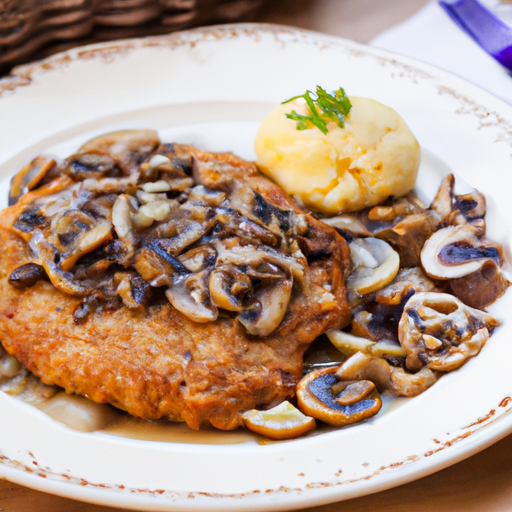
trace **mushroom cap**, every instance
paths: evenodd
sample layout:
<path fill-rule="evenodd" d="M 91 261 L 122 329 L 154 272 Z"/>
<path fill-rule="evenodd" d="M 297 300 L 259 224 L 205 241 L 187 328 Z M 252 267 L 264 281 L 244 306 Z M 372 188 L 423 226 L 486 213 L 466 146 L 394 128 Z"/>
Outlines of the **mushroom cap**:
<path fill-rule="evenodd" d="M 115 160 L 107 154 L 96 150 L 90 150 L 92 151 L 79 153 L 71 156 L 66 159 L 62 166 L 62 172 L 77 181 L 81 181 L 90 178 L 99 178 L 111 173 L 118 174 L 118 171 Z"/>
<path fill-rule="evenodd" d="M 156 131 L 148 129 L 141 129 L 139 130 L 123 130 L 112 132 L 98 136 L 86 142 L 79 148 L 79 152 L 84 152 L 97 151 L 108 154 L 120 164 L 124 171 L 128 173 L 133 171 L 137 166 L 143 156 L 150 153 L 160 144 L 160 140 Z"/>
<path fill-rule="evenodd" d="M 254 291 L 253 296 L 255 300 L 253 306 L 243 310 L 237 317 L 239 321 L 246 329 L 251 334 L 259 336 L 266 336 L 276 329 L 283 319 L 288 307 L 291 298 L 293 282 L 293 279 L 284 279 L 262 285 Z"/>
<path fill-rule="evenodd" d="M 347 280 L 347 289 L 350 291 L 359 295 L 365 295 L 380 289 L 387 285 L 394 279 L 398 272 L 400 265 L 400 259 L 398 253 L 388 244 L 382 240 L 375 238 L 367 238 L 363 239 L 357 239 L 349 244 L 351 252 L 352 271 Z"/>
<path fill-rule="evenodd" d="M 462 224 L 454 226 L 449 226 L 437 231 L 426 241 L 421 253 L 421 263 L 426 273 L 431 277 L 438 279 L 453 279 L 468 275 L 479 270 L 486 260 L 497 258 L 500 262 L 500 249 L 495 245 L 480 238 L 480 230 L 468 224 Z"/>
<path fill-rule="evenodd" d="M 297 399 L 299 409 L 305 414 L 335 426 L 344 426 L 365 420 L 375 415 L 380 410 L 382 403 L 380 396 L 374 388 L 368 392 L 367 388 L 355 394 L 345 387 L 337 392 L 335 387 L 339 382 L 336 376 L 337 368 L 326 368 L 313 371 L 306 375 L 299 383 L 297 387 Z M 344 403 L 343 397 L 346 393 L 350 393 L 350 400 Z"/>
<path fill-rule="evenodd" d="M 53 217 L 51 223 L 51 233 L 49 240 L 60 254 L 60 267 L 65 271 L 70 270 L 81 257 L 112 240 L 112 225 L 110 221 L 106 219 L 96 221 L 93 216 L 80 210 L 71 209 L 58 214 Z"/>

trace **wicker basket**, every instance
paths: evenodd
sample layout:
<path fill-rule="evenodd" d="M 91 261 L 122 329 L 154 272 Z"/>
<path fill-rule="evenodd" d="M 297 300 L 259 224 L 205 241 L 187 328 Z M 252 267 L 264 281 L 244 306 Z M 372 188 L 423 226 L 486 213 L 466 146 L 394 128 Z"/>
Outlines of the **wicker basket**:
<path fill-rule="evenodd" d="M 259 9 L 265 0 L 0 0 L 0 72 L 5 72 L 11 66 L 80 44 L 122 38 L 166 33 L 198 25 L 254 19 Z"/>

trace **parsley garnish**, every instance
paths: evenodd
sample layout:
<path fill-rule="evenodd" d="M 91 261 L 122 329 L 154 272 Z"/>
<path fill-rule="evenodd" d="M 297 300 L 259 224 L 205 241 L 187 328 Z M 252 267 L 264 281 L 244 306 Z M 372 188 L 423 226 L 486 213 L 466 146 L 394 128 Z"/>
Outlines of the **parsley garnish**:
<path fill-rule="evenodd" d="M 344 122 L 352 106 L 352 105 L 343 88 L 340 88 L 331 95 L 321 87 L 317 85 L 316 89 L 316 93 L 308 90 L 302 95 L 295 96 L 281 103 L 288 103 L 299 98 L 304 98 L 311 112 L 310 116 L 298 114 L 294 109 L 290 114 L 285 114 L 287 118 L 297 121 L 297 130 L 303 130 L 316 126 L 322 133 L 327 134 L 328 131 L 327 126 L 328 122 L 335 122 L 340 128 L 344 128 Z"/>

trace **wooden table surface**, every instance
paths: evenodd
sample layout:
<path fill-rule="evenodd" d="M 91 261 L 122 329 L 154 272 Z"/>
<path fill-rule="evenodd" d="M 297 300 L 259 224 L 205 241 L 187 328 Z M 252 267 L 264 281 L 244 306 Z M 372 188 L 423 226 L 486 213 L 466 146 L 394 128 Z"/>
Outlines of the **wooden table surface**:
<path fill-rule="evenodd" d="M 394 512 L 428 512 L 432 511 L 469 512 L 475 511 L 503 512 L 512 510 L 512 436 L 509 436 L 477 455 L 433 475 L 397 488 L 345 502 L 307 509 L 311 512 L 361 512 L 365 511 Z M 258 21 L 287 24 L 366 42 L 384 30 L 407 18 L 424 6 L 428 0 L 271 0 L 267 8 L 259 15 Z M 34 491 L 6 481 L 0 481 L 0 512 L 112 512 L 119 509 L 82 503 Z"/>

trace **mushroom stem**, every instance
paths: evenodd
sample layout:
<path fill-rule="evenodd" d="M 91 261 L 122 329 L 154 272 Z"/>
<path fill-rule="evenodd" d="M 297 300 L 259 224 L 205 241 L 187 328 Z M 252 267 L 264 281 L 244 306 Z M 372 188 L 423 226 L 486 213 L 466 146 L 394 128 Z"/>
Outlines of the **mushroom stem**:
<path fill-rule="evenodd" d="M 336 372 L 337 378 L 342 381 L 363 380 L 368 380 L 374 383 L 381 391 L 385 391 L 393 395 L 398 396 L 412 397 L 419 395 L 435 383 L 438 377 L 437 373 L 428 368 L 424 368 L 420 371 L 416 373 L 409 373 L 399 367 L 392 367 L 385 359 L 358 352 L 345 361 Z"/>

